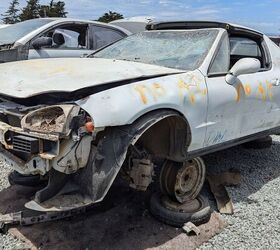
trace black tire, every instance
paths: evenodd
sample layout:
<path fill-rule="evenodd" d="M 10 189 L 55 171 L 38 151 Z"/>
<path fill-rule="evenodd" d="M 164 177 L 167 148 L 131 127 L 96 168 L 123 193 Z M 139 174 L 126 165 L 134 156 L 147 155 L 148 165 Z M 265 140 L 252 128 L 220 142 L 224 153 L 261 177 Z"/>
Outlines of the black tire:
<path fill-rule="evenodd" d="M 268 136 L 266 137 L 249 142 L 243 144 L 244 147 L 248 149 L 261 149 L 270 148 L 272 145 L 272 137 L 270 136 Z"/>
<path fill-rule="evenodd" d="M 191 222 L 198 226 L 199 225 L 208 222 L 210 218 L 212 211 L 209 205 L 208 201 L 204 196 L 200 195 L 196 198 L 200 204 L 200 208 L 196 210 L 187 212 L 168 208 L 163 205 L 162 201 L 163 195 L 160 193 L 154 193 L 151 197 L 149 207 L 150 212 L 155 218 L 164 223 L 176 227 L 182 227 L 186 222 Z"/>
<path fill-rule="evenodd" d="M 40 175 L 23 175 L 15 171 L 14 171 L 10 173 L 8 177 L 8 182 L 9 180 L 10 185 L 19 185 L 33 187 L 41 185 L 46 184 L 46 180 L 42 180 Z"/>

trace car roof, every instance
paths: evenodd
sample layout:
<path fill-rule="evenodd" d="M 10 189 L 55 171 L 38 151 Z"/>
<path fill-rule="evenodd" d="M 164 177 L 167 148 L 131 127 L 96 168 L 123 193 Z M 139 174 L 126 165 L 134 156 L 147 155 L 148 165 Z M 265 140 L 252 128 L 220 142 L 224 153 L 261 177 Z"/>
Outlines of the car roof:
<path fill-rule="evenodd" d="M 80 19 L 72 18 L 52 18 L 48 17 L 46 18 L 42 18 L 40 19 L 45 19 L 53 21 L 52 24 L 57 23 L 57 24 L 65 22 L 79 22 L 84 23 L 99 24 L 104 26 L 113 27 L 120 30 L 126 34 L 129 35 L 131 34 L 131 32 L 124 28 L 114 25 L 102 22 L 89 20 Z"/>
<path fill-rule="evenodd" d="M 178 29 L 195 29 L 216 28 L 222 28 L 227 30 L 232 34 L 246 35 L 257 38 L 262 38 L 264 34 L 260 32 L 250 28 L 245 27 L 240 25 L 222 22 L 210 21 L 165 21 L 163 22 L 155 22 L 149 23 L 146 27 L 147 30 L 164 30 L 173 29 L 171 30 Z"/>

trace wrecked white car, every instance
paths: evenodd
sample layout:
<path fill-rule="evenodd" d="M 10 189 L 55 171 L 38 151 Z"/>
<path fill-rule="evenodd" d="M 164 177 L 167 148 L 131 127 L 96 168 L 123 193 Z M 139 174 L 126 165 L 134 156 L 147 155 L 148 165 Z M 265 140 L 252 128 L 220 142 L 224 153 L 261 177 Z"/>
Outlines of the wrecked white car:
<path fill-rule="evenodd" d="M 224 23 L 208 22 L 167 22 L 150 24 L 147 31 L 125 38 L 87 58 L 38 60 L 4 64 L 0 66 L 1 78 L 0 130 L 1 158 L 20 174 L 48 176 L 48 185 L 36 193 L 34 200 L 26 204 L 27 208 L 42 211 L 63 211 L 85 206 L 102 201 L 115 179 L 121 168 L 129 181 L 131 187 L 141 190 L 146 190 L 154 178 L 155 157 L 164 160 L 160 178 L 160 186 L 163 193 L 182 204 L 198 197 L 205 178 L 205 166 L 199 156 L 239 144 L 259 139 L 280 132 L 280 50 L 268 37 L 254 30 Z"/>

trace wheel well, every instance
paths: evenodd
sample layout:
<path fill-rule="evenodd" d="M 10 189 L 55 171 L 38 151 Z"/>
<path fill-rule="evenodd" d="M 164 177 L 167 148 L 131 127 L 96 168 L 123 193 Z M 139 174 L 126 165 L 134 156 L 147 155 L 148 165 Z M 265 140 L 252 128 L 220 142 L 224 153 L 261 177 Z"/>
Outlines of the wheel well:
<path fill-rule="evenodd" d="M 140 137 L 136 143 L 144 148 L 150 153 L 154 155 L 176 161 L 184 161 L 187 157 L 187 149 L 190 144 L 191 140 L 191 132 L 189 124 L 182 114 L 174 111 L 167 110 L 168 114 L 167 116 L 162 118 L 147 129 Z"/>

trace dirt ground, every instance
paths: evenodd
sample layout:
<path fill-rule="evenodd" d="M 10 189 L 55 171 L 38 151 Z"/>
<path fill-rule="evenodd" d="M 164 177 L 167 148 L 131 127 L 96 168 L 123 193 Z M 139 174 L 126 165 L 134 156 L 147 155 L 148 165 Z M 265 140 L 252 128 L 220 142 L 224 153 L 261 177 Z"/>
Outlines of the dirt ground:
<path fill-rule="evenodd" d="M 201 234 L 198 236 L 188 236 L 180 229 L 168 226 L 155 220 L 150 214 L 146 208 L 148 194 L 131 190 L 120 182 L 115 184 L 104 202 L 93 210 L 86 214 L 80 215 L 70 219 L 60 221 L 44 223 L 31 226 L 10 228 L 9 232 L 25 242 L 26 248 L 37 249 L 57 249 L 61 250 L 68 249 L 132 249 L 136 250 L 147 249 L 194 249 L 218 233 L 224 228 L 226 224 L 217 213 L 213 213 L 210 221 L 206 224 L 200 226 Z M 18 186 L 14 186 L 0 191 L 0 213 L 9 213 L 21 209 L 28 197 L 34 193 L 35 189 Z"/>

